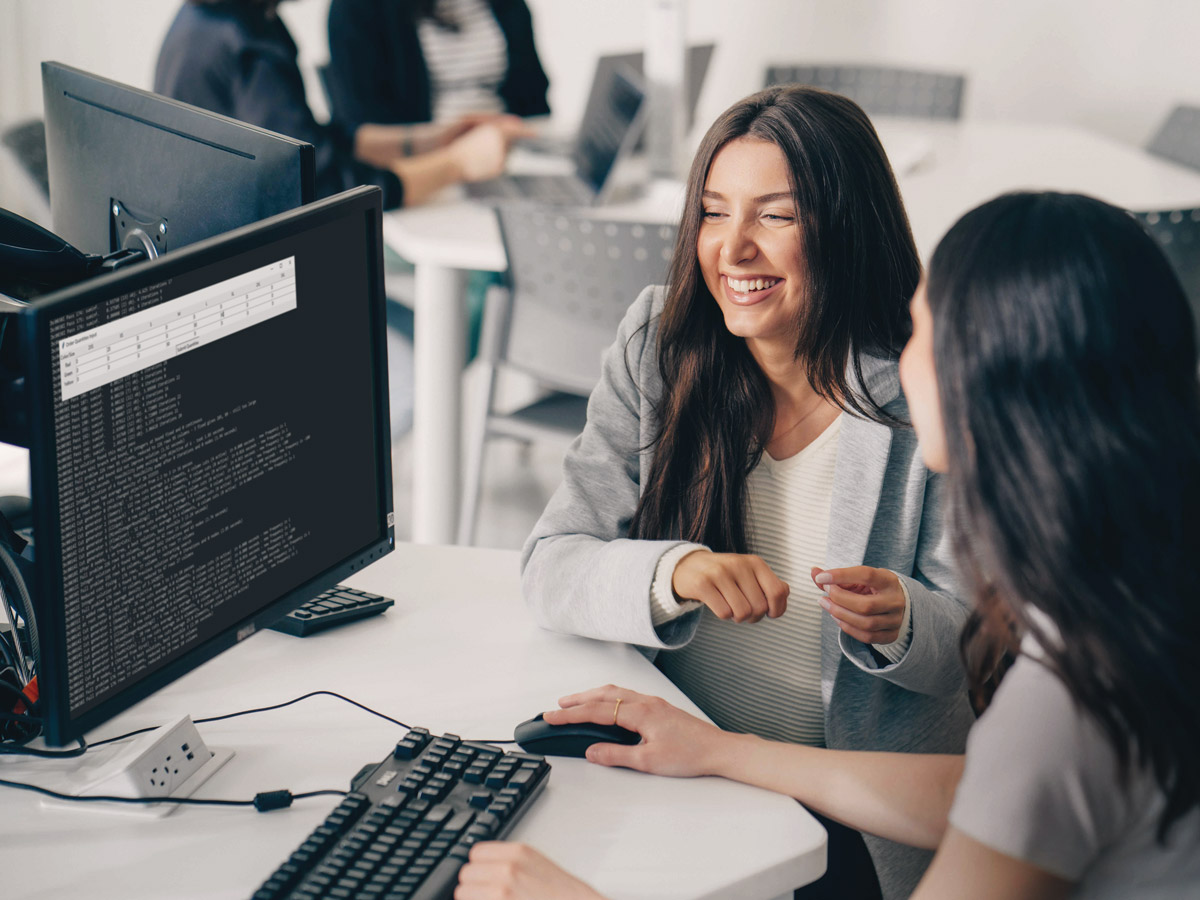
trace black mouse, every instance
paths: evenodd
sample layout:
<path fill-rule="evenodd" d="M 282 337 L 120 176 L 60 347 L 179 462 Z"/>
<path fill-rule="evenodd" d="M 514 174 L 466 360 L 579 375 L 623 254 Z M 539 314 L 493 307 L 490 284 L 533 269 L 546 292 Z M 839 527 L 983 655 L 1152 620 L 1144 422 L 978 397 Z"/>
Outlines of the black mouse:
<path fill-rule="evenodd" d="M 514 739 L 525 751 L 541 755 L 584 757 L 586 749 L 594 743 L 617 743 L 627 745 L 638 744 L 642 738 L 639 734 L 616 725 L 605 725 L 587 722 L 561 725 L 553 725 L 544 721 L 541 713 L 533 718 L 519 724 L 514 730 Z"/>

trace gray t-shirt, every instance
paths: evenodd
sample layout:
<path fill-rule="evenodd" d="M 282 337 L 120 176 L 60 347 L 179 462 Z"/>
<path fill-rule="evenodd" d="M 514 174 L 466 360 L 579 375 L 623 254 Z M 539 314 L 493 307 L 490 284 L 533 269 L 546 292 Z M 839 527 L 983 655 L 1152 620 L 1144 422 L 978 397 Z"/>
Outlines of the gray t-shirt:
<path fill-rule="evenodd" d="M 1024 861 L 1078 884 L 1072 897 L 1151 900 L 1200 897 L 1200 810 L 1194 809 L 1171 828 L 1166 847 L 1157 844 L 1156 830 L 1166 799 L 1149 772 L 1133 772 L 1128 790 L 1118 788 L 1116 754 L 1094 720 L 1080 712 L 1060 679 L 1037 661 L 1038 646 L 1027 639 L 1022 655 L 1006 675 L 991 704 L 969 735 L 964 772 L 950 814 L 951 825 L 993 850 Z"/>

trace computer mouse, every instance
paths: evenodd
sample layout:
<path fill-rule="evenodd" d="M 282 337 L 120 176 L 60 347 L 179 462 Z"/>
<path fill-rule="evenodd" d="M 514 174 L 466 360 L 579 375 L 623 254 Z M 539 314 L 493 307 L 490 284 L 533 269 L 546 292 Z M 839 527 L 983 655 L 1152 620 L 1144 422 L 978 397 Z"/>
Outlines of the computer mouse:
<path fill-rule="evenodd" d="M 514 730 L 514 738 L 524 751 L 541 755 L 584 757 L 586 749 L 593 744 L 601 742 L 631 745 L 639 743 L 642 738 L 639 734 L 616 725 L 605 725 L 587 722 L 561 725 L 553 725 L 544 721 L 541 713 L 533 718 L 519 724 Z"/>

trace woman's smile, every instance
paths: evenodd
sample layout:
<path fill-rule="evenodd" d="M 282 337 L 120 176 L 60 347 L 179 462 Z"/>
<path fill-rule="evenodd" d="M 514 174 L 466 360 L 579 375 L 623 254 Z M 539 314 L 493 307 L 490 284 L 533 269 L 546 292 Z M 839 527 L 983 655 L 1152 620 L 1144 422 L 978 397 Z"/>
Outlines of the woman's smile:
<path fill-rule="evenodd" d="M 741 278 L 728 275 L 722 275 L 722 282 L 727 297 L 731 302 L 740 306 L 752 306 L 776 294 L 785 283 L 787 279 L 767 276 L 756 276 Z"/>

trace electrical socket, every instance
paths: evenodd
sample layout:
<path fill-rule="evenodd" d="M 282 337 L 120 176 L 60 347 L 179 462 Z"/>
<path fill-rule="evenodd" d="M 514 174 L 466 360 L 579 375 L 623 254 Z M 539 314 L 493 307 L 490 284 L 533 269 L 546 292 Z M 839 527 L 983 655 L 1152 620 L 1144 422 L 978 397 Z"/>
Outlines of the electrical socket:
<path fill-rule="evenodd" d="M 187 797 L 234 754 L 231 750 L 210 750 L 188 715 L 139 737 L 103 764 L 76 794 L 83 795 L 105 795 L 139 797 L 160 797 L 169 802 L 142 807 L 121 805 L 129 811 L 140 810 L 153 815 L 164 815 L 179 805 L 169 803 L 170 798 Z"/>
<path fill-rule="evenodd" d="M 142 797 L 169 796 L 213 757 L 189 716 L 185 715 L 175 723 L 161 727 L 138 738 L 121 755 L 123 766 L 110 777 L 112 788 L 122 784 L 125 790 L 113 792 Z"/>

